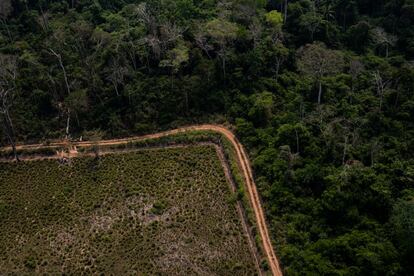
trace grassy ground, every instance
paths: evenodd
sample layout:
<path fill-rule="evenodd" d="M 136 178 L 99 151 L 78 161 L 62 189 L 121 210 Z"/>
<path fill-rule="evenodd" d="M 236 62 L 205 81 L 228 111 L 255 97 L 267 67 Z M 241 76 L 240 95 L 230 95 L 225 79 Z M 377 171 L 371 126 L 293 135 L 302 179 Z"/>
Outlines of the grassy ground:
<path fill-rule="evenodd" d="M 247 244 L 235 206 L 231 202 L 231 192 L 213 146 L 190 146 L 192 147 L 155 150 L 145 150 L 133 153 L 106 155 L 97 160 L 91 157 L 72 160 L 70 164 L 61 165 L 56 160 L 50 160 L 16 163 L 0 163 L 0 274 L 15 273 L 88 273 L 101 272 L 117 274 L 165 274 L 250 275 L 255 274 L 254 262 Z"/>

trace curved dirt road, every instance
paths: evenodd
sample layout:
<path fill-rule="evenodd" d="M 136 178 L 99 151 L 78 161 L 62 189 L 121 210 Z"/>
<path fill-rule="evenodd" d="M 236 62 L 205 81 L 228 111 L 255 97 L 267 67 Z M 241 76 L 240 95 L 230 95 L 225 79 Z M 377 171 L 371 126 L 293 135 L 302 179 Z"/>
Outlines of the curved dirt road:
<path fill-rule="evenodd" d="M 230 141 L 234 148 L 241 168 L 244 176 L 250 202 L 254 211 L 258 230 L 261 238 L 263 249 L 268 260 L 269 266 L 273 275 L 278 276 L 282 276 L 282 272 L 277 258 L 272 245 L 263 210 L 253 176 L 247 153 L 242 145 L 231 131 L 223 126 L 217 125 L 206 124 L 204 125 L 198 125 L 183 127 L 177 129 L 146 135 L 121 139 L 105 140 L 97 142 L 75 142 L 69 143 L 73 146 L 80 147 L 87 147 L 95 145 L 117 145 L 135 141 L 158 138 L 185 132 L 201 130 L 206 131 L 212 131 L 217 132 L 223 135 Z M 68 142 L 54 142 L 47 145 L 38 144 L 30 145 L 22 145 L 15 147 L 19 150 L 45 148 L 54 148 L 67 146 Z M 0 150 L 8 150 L 11 148 L 7 147 Z"/>

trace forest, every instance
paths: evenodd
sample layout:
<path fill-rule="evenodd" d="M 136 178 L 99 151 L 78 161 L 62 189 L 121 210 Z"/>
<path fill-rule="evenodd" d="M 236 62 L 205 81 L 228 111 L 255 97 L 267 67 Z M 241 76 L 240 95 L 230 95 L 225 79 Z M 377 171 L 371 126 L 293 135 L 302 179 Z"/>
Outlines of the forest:
<path fill-rule="evenodd" d="M 2 0 L 0 7 L 0 146 L 32 142 L 46 142 L 50 139 L 77 139 L 91 132 L 100 133 L 106 138 L 144 134 L 193 123 L 228 123 L 234 126 L 238 137 L 248 149 L 265 209 L 276 252 L 286 275 L 414 275 L 414 0 L 100 0 Z"/>

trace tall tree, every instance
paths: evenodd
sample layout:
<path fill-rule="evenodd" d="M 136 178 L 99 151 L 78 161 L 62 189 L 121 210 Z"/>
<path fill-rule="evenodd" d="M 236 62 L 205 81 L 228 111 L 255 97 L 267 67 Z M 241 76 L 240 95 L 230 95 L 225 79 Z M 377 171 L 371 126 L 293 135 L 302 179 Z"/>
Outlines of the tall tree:
<path fill-rule="evenodd" d="M 0 115 L 2 115 L 3 126 L 8 140 L 12 148 L 14 157 L 18 161 L 19 159 L 16 148 L 16 144 L 15 131 L 13 123 L 11 118 L 10 111 L 12 107 L 14 95 L 16 91 L 17 67 L 17 58 L 14 56 L 4 55 L 0 55 Z"/>
<path fill-rule="evenodd" d="M 57 58 L 58 60 L 59 65 L 62 70 L 64 78 L 66 88 L 67 92 L 67 95 L 70 95 L 71 91 L 66 69 L 63 63 L 62 56 L 54 50 L 50 48 L 49 50 L 50 54 L 51 54 Z M 67 107 L 66 114 L 67 112 L 66 128 L 66 132 L 65 130 L 66 135 L 66 139 L 70 138 L 69 137 L 70 127 L 70 123 L 71 111 L 69 107 Z"/>
<path fill-rule="evenodd" d="M 383 28 L 379 27 L 372 29 L 372 37 L 376 45 L 380 47 L 385 47 L 385 57 L 388 58 L 389 54 L 389 48 L 395 45 L 397 41 L 397 37 L 394 35 L 387 33 Z"/>
<path fill-rule="evenodd" d="M 393 210 L 391 220 L 395 235 L 401 249 L 404 255 L 412 257 L 414 253 L 414 199 L 411 197 L 409 201 L 401 200 L 395 204 Z"/>
<path fill-rule="evenodd" d="M 114 57 L 116 58 L 113 58 L 107 71 L 107 75 L 108 74 L 106 79 L 111 82 L 113 86 L 117 96 L 121 95 L 120 94 L 119 91 L 119 87 L 120 85 L 124 85 L 125 78 L 129 75 L 129 71 L 128 67 L 122 64 L 119 57 Z"/>
<path fill-rule="evenodd" d="M 236 24 L 228 21 L 224 19 L 214 19 L 206 24 L 206 29 L 208 34 L 219 47 L 218 54 L 222 62 L 222 67 L 224 78 L 226 75 L 226 61 L 228 53 L 228 48 L 231 44 L 237 37 L 237 32 L 238 28 Z"/>
<path fill-rule="evenodd" d="M 301 15 L 299 19 L 299 21 L 300 27 L 309 32 L 311 42 L 313 42 L 315 37 L 315 34 L 318 30 L 325 22 L 325 20 L 322 14 L 320 14 L 314 2 L 312 2 L 310 11 Z"/>
<path fill-rule="evenodd" d="M 382 111 L 383 101 L 384 95 L 386 91 L 391 83 L 391 79 L 387 80 L 386 81 L 378 70 L 372 74 L 373 76 L 374 81 L 376 89 L 377 95 L 379 98 L 379 109 L 380 113 Z"/>
<path fill-rule="evenodd" d="M 160 62 L 160 66 L 162 67 L 166 67 L 170 68 L 171 72 L 171 87 L 173 90 L 174 79 L 174 75 L 178 73 L 180 70 L 181 66 L 187 62 L 188 62 L 189 58 L 189 50 L 186 46 L 183 41 L 180 41 L 175 48 L 174 48 L 167 52 L 167 54 L 166 59 L 165 59 Z M 185 93 L 185 100 L 186 112 L 188 112 L 188 95 L 189 94 Z"/>
<path fill-rule="evenodd" d="M 275 79 L 277 80 L 279 76 L 280 69 L 283 64 L 286 60 L 290 51 L 283 45 L 284 35 L 282 30 L 283 20 L 282 14 L 274 10 L 265 14 L 265 18 L 268 26 L 270 27 L 270 31 L 267 39 L 271 42 L 271 48 L 273 58 L 274 56 L 275 66 Z"/>
<path fill-rule="evenodd" d="M 317 42 L 312 44 L 308 44 L 301 48 L 298 52 L 299 60 L 298 58 L 297 64 L 299 71 L 307 75 L 312 77 L 316 82 L 318 87 L 318 104 L 322 103 L 321 102 L 322 94 L 322 78 L 326 76 L 333 75 L 340 72 L 344 66 L 344 62 L 342 54 L 338 51 L 327 49 L 323 43 Z"/>

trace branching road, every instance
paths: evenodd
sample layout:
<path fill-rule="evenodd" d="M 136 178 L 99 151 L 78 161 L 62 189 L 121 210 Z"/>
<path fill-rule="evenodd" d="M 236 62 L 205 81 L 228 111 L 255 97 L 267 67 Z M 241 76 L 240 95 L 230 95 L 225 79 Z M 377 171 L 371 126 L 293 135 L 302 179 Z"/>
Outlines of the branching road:
<path fill-rule="evenodd" d="M 124 144 L 133 141 L 137 141 L 149 139 L 154 139 L 185 132 L 194 131 L 213 131 L 221 134 L 226 137 L 233 146 L 235 150 L 237 157 L 239 163 L 244 176 L 249 199 L 255 215 L 258 231 L 260 235 L 264 252 L 268 260 L 269 266 L 273 275 L 278 276 L 282 276 L 282 272 L 277 258 L 272 245 L 262 206 L 252 172 L 248 156 L 243 146 L 229 129 L 219 125 L 214 125 L 207 124 L 203 125 L 198 125 L 183 127 L 176 129 L 147 135 L 127 138 L 122 139 L 104 140 L 97 142 L 72 142 L 71 145 L 77 147 L 87 147 L 96 145 L 105 146 Z M 47 145 L 38 144 L 30 145 L 18 145 L 16 150 L 65 147 L 69 144 L 66 142 L 54 142 Z M 6 150 L 11 148 L 4 148 L 0 150 Z"/>

